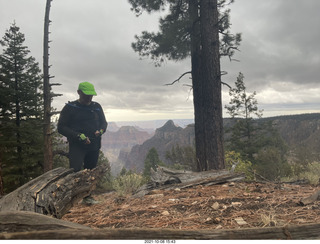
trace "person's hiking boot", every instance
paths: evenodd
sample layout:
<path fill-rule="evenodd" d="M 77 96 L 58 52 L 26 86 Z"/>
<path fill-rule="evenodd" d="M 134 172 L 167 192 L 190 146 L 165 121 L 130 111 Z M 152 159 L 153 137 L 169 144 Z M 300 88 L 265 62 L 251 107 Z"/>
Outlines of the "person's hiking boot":
<path fill-rule="evenodd" d="M 86 196 L 88 197 L 83 198 L 82 203 L 83 204 L 88 206 L 100 203 L 97 201 L 92 197 L 90 196 Z"/>

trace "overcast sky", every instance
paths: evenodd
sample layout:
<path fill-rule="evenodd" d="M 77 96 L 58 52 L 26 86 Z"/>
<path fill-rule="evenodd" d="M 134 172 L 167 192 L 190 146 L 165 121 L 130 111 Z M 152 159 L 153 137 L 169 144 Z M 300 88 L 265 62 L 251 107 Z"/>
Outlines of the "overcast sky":
<path fill-rule="evenodd" d="M 133 51 L 131 47 L 135 34 L 140 34 L 142 30 L 157 31 L 159 14 L 149 15 L 145 13 L 138 18 L 131 12 L 129 3 L 125 0 L 53 0 L 50 13 L 51 27 L 50 74 L 56 77 L 50 82 L 63 84 L 59 87 L 54 87 L 54 92 L 64 95 L 54 99 L 53 106 L 60 111 L 66 102 L 74 100 L 78 97 L 76 92 L 79 82 L 88 81 L 94 83 L 98 95 L 94 99 L 103 106 L 108 121 L 120 121 L 166 119 L 180 119 L 193 118 L 193 106 L 192 93 L 186 85 L 190 85 L 190 77 L 186 77 L 179 83 L 173 86 L 165 86 L 190 69 L 190 59 L 180 62 L 166 62 L 161 68 L 156 68 L 150 60 L 140 60 L 138 54 Z M 232 33 L 241 32 L 243 40 L 239 52 L 234 56 L 241 62 L 231 62 L 223 59 L 221 69 L 229 73 L 222 78 L 224 82 L 233 85 L 239 72 L 243 72 L 248 92 L 256 91 L 259 108 L 264 110 L 264 117 L 279 115 L 320 112 L 320 27 L 320 0 L 237 0 L 231 6 Z M 26 38 L 25 43 L 42 68 L 43 36 L 44 17 L 46 0 L 0 0 L 0 39 L 14 21 Z M 223 87 L 223 104 L 229 104 L 228 87 Z"/>

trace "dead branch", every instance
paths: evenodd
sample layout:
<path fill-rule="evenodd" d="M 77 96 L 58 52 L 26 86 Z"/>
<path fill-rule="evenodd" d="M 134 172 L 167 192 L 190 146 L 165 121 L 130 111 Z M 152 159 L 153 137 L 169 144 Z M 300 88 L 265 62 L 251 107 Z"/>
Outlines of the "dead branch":
<path fill-rule="evenodd" d="M 226 86 L 230 89 L 232 89 L 232 87 L 228 84 L 224 82 L 221 81 L 222 84 Z"/>
<path fill-rule="evenodd" d="M 179 80 L 185 76 L 185 75 L 193 73 L 190 71 L 183 73 L 179 78 L 175 80 L 171 83 L 165 84 L 167 86 L 175 84 L 175 83 L 181 81 Z"/>

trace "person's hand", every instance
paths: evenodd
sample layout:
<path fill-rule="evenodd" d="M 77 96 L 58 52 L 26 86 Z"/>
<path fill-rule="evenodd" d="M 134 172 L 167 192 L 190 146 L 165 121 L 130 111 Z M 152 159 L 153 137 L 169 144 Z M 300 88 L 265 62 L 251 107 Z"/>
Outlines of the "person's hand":
<path fill-rule="evenodd" d="M 91 142 L 89 138 L 84 134 L 79 134 L 78 136 L 80 141 L 84 143 L 85 144 L 90 144 Z"/>
<path fill-rule="evenodd" d="M 100 131 L 96 130 L 95 135 L 96 137 L 101 136 L 104 132 L 104 130 L 102 129 L 98 130 Z"/>

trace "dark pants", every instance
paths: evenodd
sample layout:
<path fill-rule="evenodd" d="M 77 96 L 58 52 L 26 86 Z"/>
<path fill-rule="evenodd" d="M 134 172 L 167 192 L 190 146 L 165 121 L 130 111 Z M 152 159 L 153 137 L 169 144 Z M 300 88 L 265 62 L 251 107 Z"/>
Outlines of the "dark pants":
<path fill-rule="evenodd" d="M 69 143 L 69 158 L 70 168 L 73 168 L 76 173 L 82 169 L 82 164 L 84 169 L 92 169 L 96 167 L 98 161 L 99 153 L 99 149 L 94 149 L 86 148 L 85 146 L 77 144 L 78 143 Z"/>

